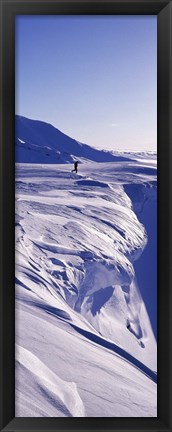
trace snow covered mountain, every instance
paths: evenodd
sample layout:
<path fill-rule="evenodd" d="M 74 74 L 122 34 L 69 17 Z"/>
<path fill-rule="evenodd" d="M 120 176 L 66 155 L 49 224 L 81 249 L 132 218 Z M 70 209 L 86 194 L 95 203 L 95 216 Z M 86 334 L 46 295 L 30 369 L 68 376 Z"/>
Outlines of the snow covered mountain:
<path fill-rule="evenodd" d="M 76 159 L 81 162 L 89 160 L 99 162 L 112 162 L 125 160 L 128 159 L 120 155 L 116 156 L 109 152 L 95 149 L 86 144 L 83 144 L 69 137 L 51 125 L 41 121 L 33 120 L 20 116 L 16 115 L 15 123 L 16 135 L 15 141 L 16 143 L 16 162 L 25 163 L 55 163 L 59 164 L 67 163 L 71 163 Z"/>
<path fill-rule="evenodd" d="M 91 161 L 80 165 L 78 175 L 71 173 L 72 165 L 60 164 L 16 164 L 16 416 L 105 417 L 156 417 L 157 410 L 156 372 L 157 368 L 156 343 L 151 323 L 152 317 L 147 314 L 148 307 L 145 292 L 156 290 L 155 266 L 156 246 L 156 157 L 143 156 L 133 163 L 130 154 L 127 160 L 123 157 L 104 163 L 93 162 L 94 158 L 107 152 L 93 153 L 89 157 Z M 24 152 L 25 146 L 32 142 L 41 150 L 40 143 L 44 146 L 47 141 L 46 134 L 40 135 L 44 124 L 40 123 L 40 134 L 36 134 L 39 128 L 36 121 L 32 132 L 25 126 L 31 121 L 19 119 L 20 127 L 16 130 Z M 75 155 L 80 147 L 83 158 L 85 146 L 75 142 Z M 154 280 L 150 278 L 149 269 L 152 265 Z M 52 150 L 55 138 L 49 141 Z M 72 143 L 66 137 L 66 147 Z M 51 126 L 46 125 L 48 138 L 48 130 L 52 131 Z M 58 146 L 62 159 L 64 154 Z M 18 132 L 23 129 L 23 135 Z"/>

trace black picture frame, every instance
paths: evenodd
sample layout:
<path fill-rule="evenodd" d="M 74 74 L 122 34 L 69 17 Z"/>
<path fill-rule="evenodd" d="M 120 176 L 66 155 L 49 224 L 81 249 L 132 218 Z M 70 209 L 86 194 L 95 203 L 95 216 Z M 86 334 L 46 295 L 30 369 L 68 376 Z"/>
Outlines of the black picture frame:
<path fill-rule="evenodd" d="M 172 0 L 121 0 L 99 1 L 65 0 L 61 1 L 53 0 L 32 0 L 28 1 L 18 0 L 0 0 L 0 44 L 0 69 L 1 73 L 0 90 L 0 139 L 1 145 L 0 166 L 0 196 L 1 202 L 0 209 L 0 246 L 1 250 L 0 271 L 0 362 L 0 431 L 49 431 L 53 430 L 64 431 L 76 430 L 83 431 L 105 430 L 124 431 L 172 431 L 172 374 L 171 370 L 172 352 L 172 273 L 170 264 L 172 239 L 172 234 L 170 224 L 172 213 L 172 202 L 171 198 L 172 186 L 172 131 L 171 127 L 172 111 Z M 158 414 L 157 418 L 31 418 L 15 418 L 15 367 L 14 363 L 15 347 L 15 292 L 14 287 L 15 259 L 14 251 L 15 239 L 14 229 L 15 175 L 14 163 L 15 155 L 15 15 L 51 15 L 55 14 L 76 15 L 157 15 L 158 27 L 158 103 L 157 107 L 158 131 Z"/>

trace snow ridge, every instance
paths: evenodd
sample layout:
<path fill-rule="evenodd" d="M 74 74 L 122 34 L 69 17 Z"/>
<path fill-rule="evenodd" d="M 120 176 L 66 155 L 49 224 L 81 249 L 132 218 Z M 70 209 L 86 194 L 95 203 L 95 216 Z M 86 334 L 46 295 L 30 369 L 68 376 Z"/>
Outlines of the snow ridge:
<path fill-rule="evenodd" d="M 18 366 L 25 369 L 25 378 L 28 381 L 34 377 L 38 395 L 40 392 L 44 394 L 44 399 L 47 404 L 51 406 L 52 411 L 57 415 L 57 411 L 63 416 L 84 417 L 84 409 L 83 404 L 78 394 L 76 384 L 74 383 L 65 382 L 62 380 L 45 365 L 32 353 L 24 348 L 20 346 L 16 345 L 16 358 Z M 22 397 L 22 406 L 26 405 L 29 400 L 23 400 L 23 388 L 24 384 L 17 380 L 16 384 L 17 396 L 18 398 Z M 16 373 L 17 379 L 21 374 Z M 35 397 L 35 393 L 32 399 L 32 404 Z"/>
<path fill-rule="evenodd" d="M 33 120 L 20 116 L 16 115 L 15 125 L 16 127 L 16 162 L 27 163 L 56 163 L 60 164 L 67 163 L 71 163 L 76 159 L 84 163 L 91 160 L 98 162 L 111 162 L 116 161 L 129 160 L 127 156 L 125 158 L 121 155 L 115 156 L 111 152 L 103 150 L 103 151 L 93 148 L 86 144 L 81 143 L 63 133 L 59 130 L 51 125 L 41 121 Z"/>

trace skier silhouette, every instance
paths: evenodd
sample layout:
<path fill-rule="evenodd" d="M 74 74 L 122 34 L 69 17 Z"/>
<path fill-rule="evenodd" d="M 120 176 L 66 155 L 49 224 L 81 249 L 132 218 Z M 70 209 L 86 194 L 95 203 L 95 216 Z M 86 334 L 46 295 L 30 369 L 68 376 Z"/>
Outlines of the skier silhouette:
<path fill-rule="evenodd" d="M 76 172 L 77 174 L 78 168 L 78 162 L 77 160 L 74 164 L 74 170 L 73 168 L 72 172 Z"/>

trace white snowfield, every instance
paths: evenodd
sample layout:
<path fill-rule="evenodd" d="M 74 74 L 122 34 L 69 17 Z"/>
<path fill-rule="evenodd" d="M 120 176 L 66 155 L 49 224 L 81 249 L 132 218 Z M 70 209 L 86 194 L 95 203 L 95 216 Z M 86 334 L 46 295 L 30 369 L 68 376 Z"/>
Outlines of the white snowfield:
<path fill-rule="evenodd" d="M 99 163 L 93 162 L 79 165 L 78 174 L 70 173 L 74 166 L 69 164 L 60 165 L 16 164 L 16 412 L 16 416 L 59 417 L 157 417 L 157 386 L 156 382 L 157 360 L 156 343 L 147 310 L 140 291 L 135 263 L 140 261 L 145 248 L 153 241 L 147 234 L 146 226 L 147 214 L 151 218 L 152 211 L 156 206 L 156 156 L 142 153 L 135 161 Z M 152 262 L 144 262 L 146 275 L 147 268 Z M 138 218 L 140 213 L 142 219 L 143 225 Z"/>
<path fill-rule="evenodd" d="M 19 402 L 19 412 L 21 408 L 22 417 L 26 406 L 27 405 L 26 417 L 28 415 L 28 411 L 30 411 L 30 415 L 34 416 L 35 404 L 41 415 L 45 416 L 45 414 L 41 408 L 40 400 L 40 396 L 42 396 L 42 403 L 44 403 L 44 399 L 46 396 L 47 408 L 47 415 L 52 416 L 57 416 L 58 413 L 61 416 L 65 416 L 84 417 L 84 407 L 77 391 L 76 384 L 63 381 L 34 355 L 29 351 L 20 346 L 16 346 L 17 369 L 16 382 L 19 378 L 19 383 L 18 385 L 19 389 L 16 393 L 16 396 Z M 33 387 L 32 393 L 28 392 L 28 388 L 31 388 L 31 382 Z M 20 390 L 20 381 L 22 378 L 22 393 Z"/>

